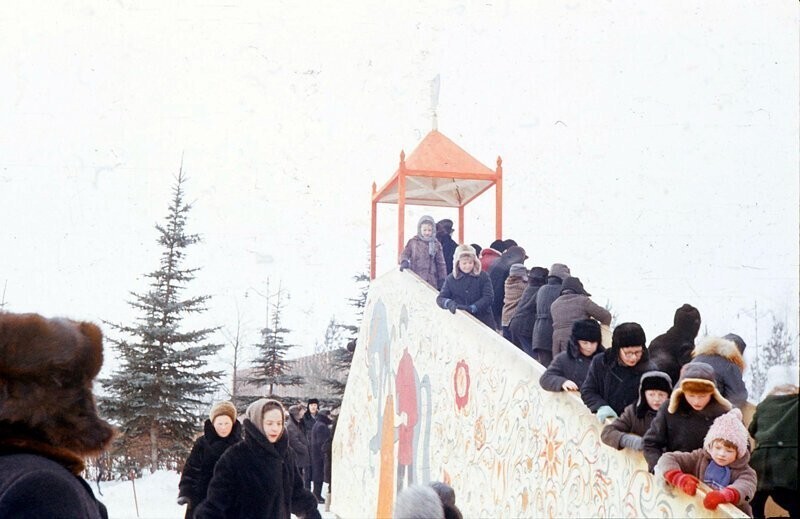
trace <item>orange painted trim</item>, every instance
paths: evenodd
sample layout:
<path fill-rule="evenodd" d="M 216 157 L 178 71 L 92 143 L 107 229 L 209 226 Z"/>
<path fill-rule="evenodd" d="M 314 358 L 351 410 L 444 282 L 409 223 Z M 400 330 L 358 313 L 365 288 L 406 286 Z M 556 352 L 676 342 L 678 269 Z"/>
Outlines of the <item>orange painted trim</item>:
<path fill-rule="evenodd" d="M 388 182 L 382 186 L 380 190 L 375 193 L 373 193 L 372 198 L 373 201 L 380 201 L 394 185 L 398 180 L 399 170 L 394 173 Z"/>
<path fill-rule="evenodd" d="M 483 173 L 461 172 L 450 172 L 426 170 L 405 170 L 405 176 L 410 177 L 439 178 L 467 180 L 481 180 L 490 181 L 498 179 L 496 173 Z"/>
<path fill-rule="evenodd" d="M 398 250 L 397 254 L 398 262 L 404 248 L 404 232 L 405 210 L 405 199 L 406 181 L 404 171 L 402 168 L 398 179 Z"/>

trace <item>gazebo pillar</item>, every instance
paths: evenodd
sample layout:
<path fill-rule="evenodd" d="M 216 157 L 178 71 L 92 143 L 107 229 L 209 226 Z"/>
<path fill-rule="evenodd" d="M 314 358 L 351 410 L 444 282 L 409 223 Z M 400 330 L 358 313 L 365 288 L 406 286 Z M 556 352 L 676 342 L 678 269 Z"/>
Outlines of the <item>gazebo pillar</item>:
<path fill-rule="evenodd" d="M 398 250 L 397 254 L 398 260 L 404 248 L 404 228 L 406 185 L 406 177 L 405 154 L 403 150 L 401 150 L 400 157 L 400 163 L 398 175 Z"/>

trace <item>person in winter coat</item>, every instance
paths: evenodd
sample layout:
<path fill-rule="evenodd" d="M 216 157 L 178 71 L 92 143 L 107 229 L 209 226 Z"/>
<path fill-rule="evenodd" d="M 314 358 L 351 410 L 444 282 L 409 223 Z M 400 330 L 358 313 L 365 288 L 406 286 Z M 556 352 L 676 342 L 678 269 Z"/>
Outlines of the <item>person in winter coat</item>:
<path fill-rule="evenodd" d="M 642 374 L 657 369 L 649 359 L 644 331 L 638 323 L 622 323 L 615 328 L 612 337 L 612 348 L 593 358 L 581 389 L 581 396 L 584 402 L 597 417 L 601 424 L 608 418 L 617 418 L 624 410 L 626 406 L 636 401 L 639 394 L 639 382 Z"/>
<path fill-rule="evenodd" d="M 748 392 L 743 379 L 743 372 L 745 368 L 744 358 L 736 343 L 729 339 L 713 337 L 706 337 L 694 349 L 692 362 L 703 362 L 711 365 L 714 369 L 717 387 L 721 394 L 736 407 L 740 407 L 747 402 Z"/>
<path fill-rule="evenodd" d="M 655 468 L 656 479 L 663 479 L 690 495 L 695 495 L 698 482 L 702 481 L 712 489 L 703 499 L 703 504 L 706 509 L 715 510 L 719 504 L 730 503 L 736 506 L 744 513 L 752 517 L 750 502 L 756 490 L 756 473 L 748 464 L 750 457 L 748 446 L 749 439 L 747 430 L 742 422 L 742 415 L 739 409 L 734 409 L 716 418 L 705 436 L 702 447 L 690 452 L 669 452 L 661 456 Z"/>
<path fill-rule="evenodd" d="M 749 463 L 758 475 L 757 491 L 752 501 L 753 515 L 757 518 L 764 518 L 764 507 L 768 497 L 788 512 L 790 517 L 800 517 L 800 497 L 798 493 L 798 405 L 800 401 L 798 394 L 798 386 L 793 384 L 783 384 L 775 387 L 765 399 L 757 405 L 755 413 L 749 427 L 749 433 L 755 439 L 755 446 Z"/>
<path fill-rule="evenodd" d="M 547 268 L 541 267 L 533 267 L 528 274 L 528 283 L 518 303 L 515 311 L 508 326 L 511 336 L 511 341 L 519 348 L 532 357 L 531 341 L 535 317 L 535 296 L 539 288 L 546 283 L 549 272 Z"/>
<path fill-rule="evenodd" d="M 436 300 L 437 305 L 454 313 L 459 309 L 467 311 L 492 329 L 496 329 L 491 307 L 493 298 L 493 293 L 491 283 L 487 274 L 481 271 L 481 267 L 472 247 L 468 245 L 459 245 L 454 255 L 454 271 L 447 278 Z"/>
<path fill-rule="evenodd" d="M 560 353 L 566 351 L 573 323 L 581 319 L 593 318 L 608 326 L 611 322 L 611 313 L 606 309 L 596 304 L 589 298 L 591 294 L 587 293 L 578 277 L 569 277 L 563 280 L 561 294 L 552 304 L 550 310 L 553 328 L 552 350 L 554 357 Z"/>
<path fill-rule="evenodd" d="M 442 503 L 444 515 L 444 519 L 463 519 L 463 516 L 456 504 L 456 498 L 454 489 L 450 486 L 440 481 L 436 481 L 428 483 L 438 495 Z"/>
<path fill-rule="evenodd" d="M 674 324 L 667 332 L 657 337 L 651 342 L 650 349 L 651 360 L 655 363 L 658 369 L 669 374 L 674 384 L 677 383 L 681 367 L 691 361 L 694 348 L 694 341 L 698 334 L 701 322 L 700 314 L 698 309 L 688 304 L 684 304 L 674 313 Z"/>
<path fill-rule="evenodd" d="M 659 371 L 651 371 L 642 374 L 640 382 L 639 397 L 637 402 L 626 407 L 621 416 L 609 424 L 605 425 L 601 433 L 601 440 L 606 444 L 617 449 L 627 448 L 638 451 L 643 451 L 643 436 L 647 430 L 661 405 L 667 401 L 672 391 L 671 380 L 667 374 Z"/>
<path fill-rule="evenodd" d="M 528 272 L 523 263 L 518 263 L 512 265 L 509 271 L 509 275 L 506 279 L 504 287 L 504 295 L 503 306 L 501 316 L 501 326 L 504 338 L 511 341 L 511 334 L 508 327 L 524 291 L 527 286 Z"/>
<path fill-rule="evenodd" d="M 303 430 L 306 436 L 308 445 L 311 446 L 311 434 L 318 414 L 319 404 L 319 400 L 316 398 L 309 398 L 307 401 L 307 410 L 303 417 Z"/>
<path fill-rule="evenodd" d="M 187 505 L 185 519 L 192 519 L 196 508 L 206 497 L 207 489 L 213 475 L 213 471 L 217 461 L 230 446 L 241 440 L 242 433 L 240 424 L 237 420 L 236 407 L 230 402 L 224 401 L 216 404 L 212 407 L 209 418 L 204 422 L 204 433 L 196 440 L 188 458 L 185 463 L 179 485 L 178 505 Z"/>
<path fill-rule="evenodd" d="M 704 438 L 714 420 L 731 409 L 731 404 L 717 391 L 713 368 L 708 364 L 697 362 L 684 365 L 679 380 L 668 401 L 661 406 L 643 438 L 643 452 L 651 472 L 664 452 L 678 451 L 689 452 L 702 447 Z"/>
<path fill-rule="evenodd" d="M 488 274 L 492 284 L 493 294 L 493 298 L 492 309 L 494 317 L 496 323 L 501 323 L 505 292 L 505 282 L 510 273 L 510 269 L 513 264 L 523 264 L 527 257 L 524 248 L 517 246 L 512 246 L 507 248 L 500 258 L 490 267 Z"/>
<path fill-rule="evenodd" d="M 322 496 L 322 487 L 325 478 L 323 444 L 330 439 L 331 434 L 330 431 L 331 422 L 330 415 L 330 410 L 324 409 L 318 413 L 317 419 L 312 431 L 311 455 L 312 475 L 312 492 L 320 504 L 326 502 Z"/>
<path fill-rule="evenodd" d="M 421 216 L 417 226 L 417 235 L 409 240 L 400 257 L 400 270 L 410 269 L 436 289 L 440 289 L 447 274 L 446 265 L 443 252 L 443 247 L 434 236 L 434 230 L 435 222 L 431 216 Z"/>
<path fill-rule="evenodd" d="M 296 463 L 303 477 L 304 487 L 310 491 L 311 479 L 311 467 L 310 444 L 304 428 L 304 417 L 307 411 L 300 403 L 289 407 L 289 418 L 287 421 L 287 431 L 290 447 L 294 453 Z"/>
<path fill-rule="evenodd" d="M 92 382 L 99 372 L 103 361 L 102 333 L 95 324 L 59 318 L 47 319 L 37 314 L 0 313 L 0 518 L 59 518 L 108 519 L 107 509 L 94 496 L 89 485 L 80 475 L 84 468 L 84 458 L 98 456 L 108 446 L 114 434 L 112 427 L 98 416 L 92 389 Z"/>
<path fill-rule="evenodd" d="M 533 358 L 546 368 L 551 362 L 553 357 L 552 348 L 553 326 L 552 326 L 551 305 L 561 294 L 563 280 L 570 276 L 570 269 L 565 265 L 556 263 L 551 266 L 549 273 L 547 284 L 541 287 L 537 292 L 532 303 L 535 309 L 535 319 L 532 333 L 531 346 L 533 354 Z"/>
<path fill-rule="evenodd" d="M 442 246 L 443 252 L 443 256 L 445 263 L 445 274 L 442 276 L 442 280 L 453 271 L 453 255 L 458 244 L 453 240 L 451 236 L 453 232 L 453 222 L 449 219 L 443 219 L 436 223 L 436 238 Z M 438 289 L 442 288 L 440 284 L 437 288 Z"/>
<path fill-rule="evenodd" d="M 294 454 L 290 448 L 284 422 L 285 411 L 281 403 L 275 400 L 263 398 L 254 402 L 247 408 L 243 422 L 244 440 L 228 448 L 217 463 L 205 500 L 197 509 L 195 517 L 202 519 L 222 518 L 229 519 L 289 519 L 291 514 L 307 518 L 320 519 L 317 501 L 311 492 L 304 489 L 303 482 L 295 462 Z"/>
<path fill-rule="evenodd" d="M 480 254 L 481 270 L 488 273 L 491 267 L 501 256 L 507 247 L 504 245 L 503 240 L 496 240 L 487 248 L 482 249 Z"/>
<path fill-rule="evenodd" d="M 540 378 L 540 384 L 543 389 L 554 392 L 563 391 L 579 391 L 584 381 L 593 357 L 605 351 L 601 344 L 601 332 L 600 325 L 594 319 L 586 319 L 573 322 L 572 331 L 567 350 L 556 356 Z"/>

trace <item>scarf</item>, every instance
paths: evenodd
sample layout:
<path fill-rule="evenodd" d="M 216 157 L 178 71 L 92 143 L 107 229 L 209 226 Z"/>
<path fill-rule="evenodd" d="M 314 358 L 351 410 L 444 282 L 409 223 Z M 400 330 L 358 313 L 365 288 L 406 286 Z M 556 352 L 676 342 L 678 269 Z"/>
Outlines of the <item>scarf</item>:
<path fill-rule="evenodd" d="M 418 233 L 418 238 L 424 242 L 428 243 L 428 252 L 430 257 L 434 257 L 436 251 L 435 246 L 437 242 L 434 236 L 425 237 Z"/>
<path fill-rule="evenodd" d="M 703 481 L 712 488 L 716 490 L 726 487 L 730 484 L 731 476 L 731 471 L 728 466 L 722 467 L 712 460 L 711 460 L 704 474 Z"/>

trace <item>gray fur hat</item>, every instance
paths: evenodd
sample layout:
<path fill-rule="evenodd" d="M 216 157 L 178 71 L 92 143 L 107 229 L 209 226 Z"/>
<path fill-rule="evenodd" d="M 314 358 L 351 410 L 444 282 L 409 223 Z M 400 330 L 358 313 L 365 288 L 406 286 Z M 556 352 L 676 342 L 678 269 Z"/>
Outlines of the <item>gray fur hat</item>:
<path fill-rule="evenodd" d="M 549 272 L 549 276 L 557 277 L 563 280 L 570 276 L 570 270 L 567 265 L 558 263 L 554 263 L 551 267 Z"/>

